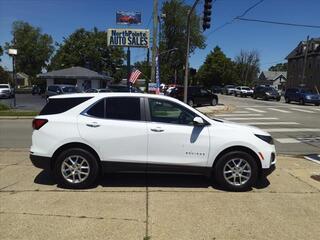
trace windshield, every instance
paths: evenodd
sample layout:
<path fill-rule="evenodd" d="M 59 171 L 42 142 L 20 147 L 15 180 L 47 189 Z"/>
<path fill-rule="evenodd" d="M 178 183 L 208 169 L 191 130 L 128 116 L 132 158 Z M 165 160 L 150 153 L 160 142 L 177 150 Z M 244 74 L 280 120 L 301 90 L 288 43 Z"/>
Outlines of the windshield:
<path fill-rule="evenodd" d="M 62 91 L 65 93 L 75 93 L 79 92 L 77 88 L 75 87 L 62 87 Z"/>
<path fill-rule="evenodd" d="M 248 87 L 242 87 L 243 90 L 252 90 Z"/>
<path fill-rule="evenodd" d="M 7 85 L 0 85 L 0 88 L 9 88 L 9 86 Z"/>
<path fill-rule="evenodd" d="M 272 92 L 276 92 L 276 89 L 275 89 L 271 87 L 267 87 L 266 86 L 265 91 Z"/>
<path fill-rule="evenodd" d="M 314 91 L 310 89 L 303 89 L 302 88 L 301 93 L 308 94 L 315 94 L 315 91 Z"/>

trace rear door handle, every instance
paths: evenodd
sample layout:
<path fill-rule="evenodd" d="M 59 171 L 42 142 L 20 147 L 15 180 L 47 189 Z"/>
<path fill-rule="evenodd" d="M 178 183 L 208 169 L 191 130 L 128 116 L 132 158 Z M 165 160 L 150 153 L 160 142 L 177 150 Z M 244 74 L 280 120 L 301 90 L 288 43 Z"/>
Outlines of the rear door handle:
<path fill-rule="evenodd" d="M 97 123 L 95 122 L 94 122 L 92 123 L 87 123 L 86 126 L 96 128 L 101 126 Z"/>
<path fill-rule="evenodd" d="M 151 128 L 150 130 L 154 132 L 162 132 L 165 130 L 161 128 Z"/>

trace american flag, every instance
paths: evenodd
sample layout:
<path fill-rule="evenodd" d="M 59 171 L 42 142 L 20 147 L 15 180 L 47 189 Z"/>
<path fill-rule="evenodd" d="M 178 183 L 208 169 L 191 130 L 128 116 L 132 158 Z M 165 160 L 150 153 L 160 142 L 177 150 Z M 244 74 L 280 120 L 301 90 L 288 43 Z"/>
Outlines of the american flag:
<path fill-rule="evenodd" d="M 141 73 L 138 69 L 137 69 L 133 71 L 130 76 L 129 81 L 130 82 L 133 84 L 134 84 L 136 80 L 137 80 Z"/>

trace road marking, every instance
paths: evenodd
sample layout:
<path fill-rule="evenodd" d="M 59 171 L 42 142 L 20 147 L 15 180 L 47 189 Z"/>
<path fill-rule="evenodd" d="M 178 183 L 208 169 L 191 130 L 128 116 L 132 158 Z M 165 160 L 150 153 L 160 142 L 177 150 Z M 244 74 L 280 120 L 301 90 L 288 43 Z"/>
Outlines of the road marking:
<path fill-rule="evenodd" d="M 267 111 L 260 110 L 253 108 L 245 108 L 248 110 L 255 112 L 261 113 L 265 113 Z"/>
<path fill-rule="evenodd" d="M 250 113 L 247 111 L 235 111 L 232 113 L 239 113 L 237 114 L 242 113 Z"/>
<path fill-rule="evenodd" d="M 320 111 L 320 109 L 314 109 L 312 110 Z"/>
<path fill-rule="evenodd" d="M 264 131 L 271 132 L 320 132 L 320 129 L 318 128 L 271 128 L 269 129 L 263 129 Z"/>
<path fill-rule="evenodd" d="M 300 143 L 302 142 L 298 140 L 293 138 L 275 138 L 275 140 L 281 143 Z"/>
<path fill-rule="evenodd" d="M 301 123 L 293 122 L 247 122 L 249 123 L 244 123 L 242 124 L 253 125 L 298 125 Z"/>
<path fill-rule="evenodd" d="M 246 118 L 236 117 L 235 118 L 231 117 L 232 118 L 223 118 L 226 120 L 278 120 L 278 118 L 270 117 L 260 117 L 262 118 L 256 117 L 250 117 Z"/>
<path fill-rule="evenodd" d="M 267 108 L 270 110 L 276 111 L 284 113 L 292 113 L 289 111 L 280 109 L 272 108 Z"/>
<path fill-rule="evenodd" d="M 315 113 L 315 112 L 308 110 L 296 108 L 291 108 L 291 110 L 293 110 L 307 113 Z"/>
<path fill-rule="evenodd" d="M 233 116 L 238 117 L 243 117 L 241 116 L 246 117 L 248 116 L 249 117 L 258 116 L 262 116 L 262 114 L 217 114 L 214 116 L 225 117 Z"/>

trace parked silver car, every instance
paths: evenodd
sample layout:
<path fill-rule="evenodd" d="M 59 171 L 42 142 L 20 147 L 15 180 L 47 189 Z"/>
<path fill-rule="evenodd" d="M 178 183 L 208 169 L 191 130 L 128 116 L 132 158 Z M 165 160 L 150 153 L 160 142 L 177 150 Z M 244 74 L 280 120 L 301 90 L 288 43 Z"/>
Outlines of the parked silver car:
<path fill-rule="evenodd" d="M 9 98 L 14 97 L 15 93 L 14 94 L 14 89 L 9 85 L 11 84 L 0 84 L 0 98 Z"/>

